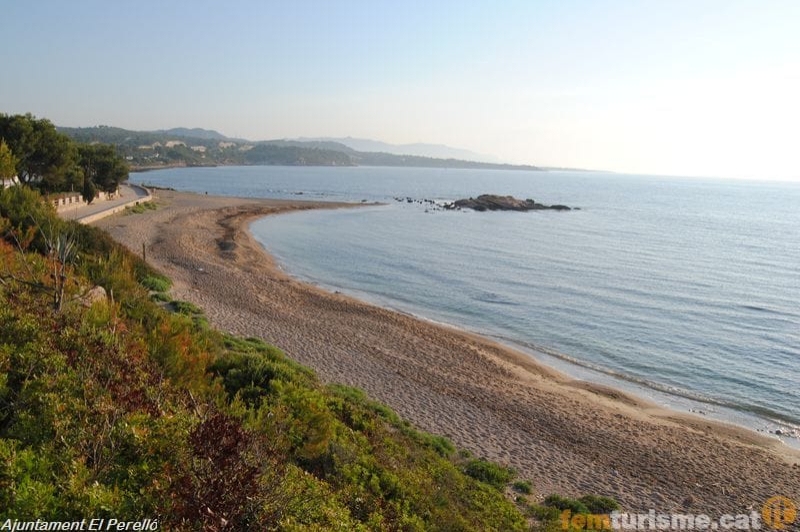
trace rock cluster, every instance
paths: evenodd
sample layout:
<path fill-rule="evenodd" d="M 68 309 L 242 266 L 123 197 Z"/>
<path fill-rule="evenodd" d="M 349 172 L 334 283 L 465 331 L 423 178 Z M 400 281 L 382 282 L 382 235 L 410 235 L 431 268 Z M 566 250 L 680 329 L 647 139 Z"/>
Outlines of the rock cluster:
<path fill-rule="evenodd" d="M 533 199 L 518 199 L 511 196 L 502 196 L 489 194 L 485 194 L 477 197 L 477 198 L 461 199 L 444 206 L 447 209 L 457 209 L 466 208 L 478 211 L 509 211 L 551 210 L 566 211 L 572 210 L 567 205 L 546 205 L 535 202 Z"/>

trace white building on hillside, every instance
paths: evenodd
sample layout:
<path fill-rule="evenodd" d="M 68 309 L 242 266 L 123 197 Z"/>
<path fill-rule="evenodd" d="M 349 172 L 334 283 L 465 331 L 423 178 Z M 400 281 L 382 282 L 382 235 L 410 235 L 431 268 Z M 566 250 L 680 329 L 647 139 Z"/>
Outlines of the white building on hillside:
<path fill-rule="evenodd" d="M 0 182 L 2 182 L 2 187 L 3 189 L 8 188 L 12 186 L 18 185 L 20 183 L 18 178 L 19 177 L 15 176 L 9 179 L 0 179 Z"/>

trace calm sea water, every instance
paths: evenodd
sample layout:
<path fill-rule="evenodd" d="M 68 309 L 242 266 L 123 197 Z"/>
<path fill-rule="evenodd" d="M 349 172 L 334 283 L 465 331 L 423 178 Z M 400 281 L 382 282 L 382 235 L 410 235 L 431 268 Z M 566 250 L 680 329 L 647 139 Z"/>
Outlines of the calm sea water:
<path fill-rule="evenodd" d="M 157 171 L 131 176 L 134 181 L 214 194 L 244 196 L 385 202 L 360 209 L 303 212 L 260 220 L 251 226 L 256 236 L 291 274 L 377 303 L 486 334 L 534 353 L 537 358 L 579 377 L 608 383 L 645 395 L 674 408 L 697 411 L 767 431 L 800 427 L 800 184 L 688 179 L 594 173 L 372 168 L 224 167 Z M 488 213 L 440 211 L 412 200 L 447 201 L 492 192 L 581 208 L 570 212 Z"/>

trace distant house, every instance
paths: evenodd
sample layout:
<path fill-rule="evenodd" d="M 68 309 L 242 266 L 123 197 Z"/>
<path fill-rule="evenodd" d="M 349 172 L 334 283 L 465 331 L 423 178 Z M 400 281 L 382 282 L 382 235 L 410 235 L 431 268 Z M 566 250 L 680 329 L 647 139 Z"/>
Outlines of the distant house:
<path fill-rule="evenodd" d="M 179 146 L 186 146 L 185 142 L 172 140 L 173 141 L 167 141 L 165 145 L 167 148 L 171 148 Z"/>
<path fill-rule="evenodd" d="M 153 144 L 147 145 L 142 145 L 138 146 L 138 149 L 142 150 L 155 149 L 162 146 L 163 145 L 159 142 L 154 142 Z"/>
<path fill-rule="evenodd" d="M 8 188 L 12 186 L 18 185 L 20 183 L 18 178 L 19 177 L 15 176 L 14 177 L 7 179 L 1 179 L 2 185 L 2 189 Z"/>
<path fill-rule="evenodd" d="M 204 146 L 191 146 L 191 150 L 197 152 L 201 153 L 205 153 L 207 150 L 208 149 Z"/>

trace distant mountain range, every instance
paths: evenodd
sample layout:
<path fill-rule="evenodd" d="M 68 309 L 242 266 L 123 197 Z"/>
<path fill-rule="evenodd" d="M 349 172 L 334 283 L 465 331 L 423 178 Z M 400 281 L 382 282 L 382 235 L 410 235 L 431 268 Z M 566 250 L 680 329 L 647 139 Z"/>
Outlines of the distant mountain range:
<path fill-rule="evenodd" d="M 201 128 L 188 128 L 180 127 L 167 130 L 158 130 L 152 131 L 152 133 L 189 138 L 229 141 L 235 141 L 248 142 L 242 139 L 232 139 L 214 130 L 210 130 Z"/>
<path fill-rule="evenodd" d="M 332 137 L 324 137 L 310 138 L 300 137 L 302 138 L 275 140 L 267 141 L 273 144 L 296 142 L 308 145 L 326 146 L 332 149 L 339 149 L 343 146 L 359 152 L 374 152 L 398 155 L 406 155 L 442 159 L 454 159 L 499 164 L 503 163 L 500 159 L 491 155 L 481 154 L 468 150 L 437 144 L 420 143 L 404 144 L 392 144 L 374 140 L 349 137 L 336 138 Z M 166 130 L 157 130 L 152 132 L 168 135 L 190 138 L 242 142 L 240 143 L 252 142 L 244 139 L 228 137 L 214 130 L 199 128 L 188 128 L 180 127 Z"/>
<path fill-rule="evenodd" d="M 399 155 L 407 155 L 443 159 L 453 159 L 498 164 L 502 162 L 499 158 L 490 155 L 480 154 L 469 150 L 450 147 L 445 145 L 421 143 L 405 144 L 391 144 L 375 140 L 346 137 L 344 138 L 313 138 L 307 139 L 303 138 L 295 139 L 301 141 L 327 141 L 342 144 L 356 151 L 363 152 L 378 152 Z"/>
<path fill-rule="evenodd" d="M 288 139 L 256 141 L 228 137 L 216 131 L 199 128 L 176 128 L 152 131 L 134 131 L 108 126 L 57 129 L 80 142 L 114 144 L 134 170 L 179 166 L 256 165 L 347 166 L 379 166 L 529 170 L 540 170 L 536 166 L 500 164 L 494 158 L 469 151 L 441 145 L 425 144 L 394 145 L 372 140 L 347 138 Z"/>

